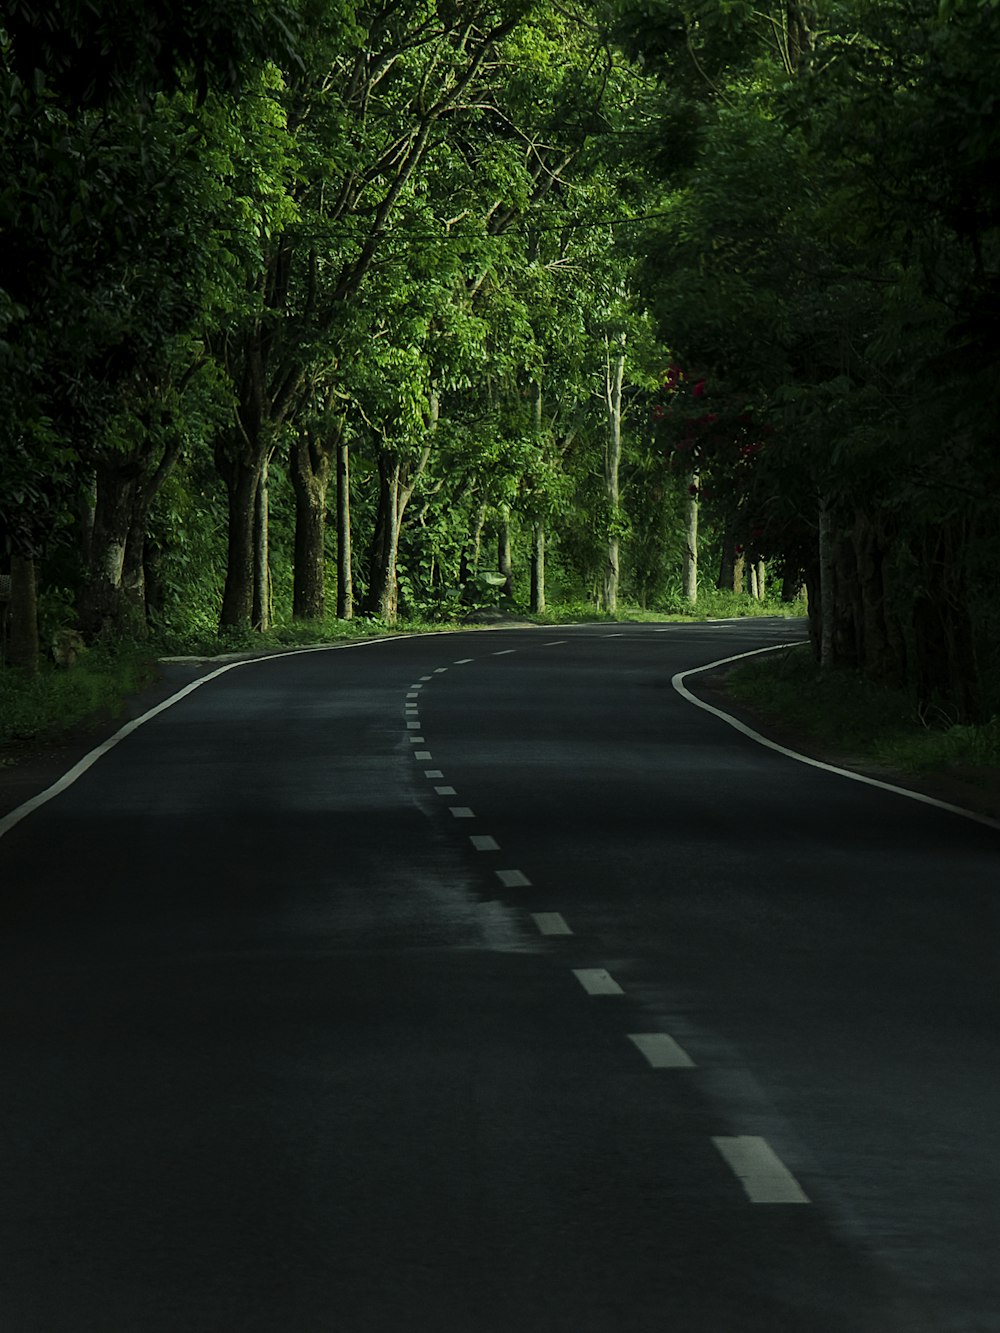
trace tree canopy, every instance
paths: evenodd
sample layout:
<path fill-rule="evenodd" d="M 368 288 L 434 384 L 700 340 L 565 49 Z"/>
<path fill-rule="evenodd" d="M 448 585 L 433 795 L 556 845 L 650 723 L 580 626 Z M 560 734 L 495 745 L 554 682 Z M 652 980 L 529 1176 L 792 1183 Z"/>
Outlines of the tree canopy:
<path fill-rule="evenodd" d="M 677 608 L 710 580 L 731 591 L 806 588 L 817 656 L 899 686 L 954 720 L 990 717 L 1000 706 L 990 663 L 1000 634 L 995 584 L 1000 250 L 997 92 L 1000 6 L 991 0 L 850 0 L 810 3 L 498 0 L 357 4 L 350 0 L 232 0 L 206 8 L 168 0 L 9 1 L 0 30 L 0 573 L 39 584 L 42 620 L 75 620 L 87 636 L 259 627 L 292 614 L 306 620 L 339 614 L 449 616 L 491 595 L 544 607 L 545 597 Z M 21 621 L 38 610 L 15 597 Z"/>

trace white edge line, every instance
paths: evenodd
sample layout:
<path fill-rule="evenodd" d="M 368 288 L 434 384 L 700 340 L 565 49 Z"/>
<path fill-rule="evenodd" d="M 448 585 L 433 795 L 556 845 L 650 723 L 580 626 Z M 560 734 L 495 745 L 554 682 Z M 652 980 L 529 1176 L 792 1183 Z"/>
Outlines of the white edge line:
<path fill-rule="evenodd" d="M 434 631 L 424 635 L 394 635 L 352 644 L 318 645 L 230 662 L 191 682 L 140 716 L 123 725 L 118 731 L 88 753 L 50 786 L 13 809 L 0 819 L 0 839 L 4 836 L 26 817 L 46 804 L 71 786 L 97 761 L 140 727 L 202 686 L 230 671 L 242 667 L 314 652 L 337 651 L 368 647 L 377 644 L 426 637 L 439 637 Z"/>
<path fill-rule="evenodd" d="M 784 756 L 812 767 L 928 805 L 965 818 L 996 830 L 1000 830 L 1000 821 L 924 794 L 829 764 L 783 746 L 757 732 L 735 717 L 696 697 L 684 684 L 685 678 L 756 655 L 803 645 L 807 640 L 773 645 L 728 657 L 677 673 L 672 678 L 672 686 L 685 699 L 699 708 L 717 717 L 755 742 Z"/>

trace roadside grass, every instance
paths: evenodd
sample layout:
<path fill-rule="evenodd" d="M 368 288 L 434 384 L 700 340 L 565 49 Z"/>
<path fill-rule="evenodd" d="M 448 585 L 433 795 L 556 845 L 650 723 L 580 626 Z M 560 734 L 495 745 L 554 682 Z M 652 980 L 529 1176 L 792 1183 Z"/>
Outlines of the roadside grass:
<path fill-rule="evenodd" d="M 58 740 L 78 727 L 92 725 L 121 715 L 125 699 L 156 678 L 155 655 L 147 645 L 117 644 L 95 646 L 84 653 L 71 669 L 59 668 L 45 662 L 35 677 L 15 668 L 0 669 L 0 757 L 4 750 L 15 750 L 28 742 Z M 1 762 L 13 762 L 9 753 Z"/>
<path fill-rule="evenodd" d="M 0 667 L 0 763 L 12 763 L 33 744 L 59 740 L 80 727 L 97 725 L 122 714 L 126 698 L 157 678 L 157 659 L 190 657 L 203 659 L 346 642 L 392 635 L 446 632 L 489 627 L 473 614 L 470 619 L 436 620 L 413 618 L 391 625 L 374 618 L 360 617 L 347 621 L 329 617 L 317 622 L 288 621 L 263 633 L 251 630 L 222 635 L 202 625 L 187 633 L 155 634 L 145 643 L 126 641 L 100 643 L 83 652 L 74 666 L 61 669 L 44 660 L 36 677 L 10 667 Z M 673 623 L 751 615 L 804 615 L 804 605 L 765 601 L 712 591 L 702 594 L 695 608 L 683 603 L 661 611 L 623 604 L 615 617 L 596 610 L 591 603 L 563 603 L 535 616 L 511 604 L 489 609 L 503 616 L 540 625 L 579 623 Z"/>
<path fill-rule="evenodd" d="M 945 714 L 924 715 L 910 695 L 875 685 L 857 672 L 841 670 L 820 672 L 809 646 L 800 646 L 755 658 L 730 671 L 726 679 L 726 692 L 767 720 L 802 733 L 821 745 L 887 767 L 917 773 L 972 768 L 987 768 L 1000 765 L 1000 716 L 978 726 L 954 724 Z"/>

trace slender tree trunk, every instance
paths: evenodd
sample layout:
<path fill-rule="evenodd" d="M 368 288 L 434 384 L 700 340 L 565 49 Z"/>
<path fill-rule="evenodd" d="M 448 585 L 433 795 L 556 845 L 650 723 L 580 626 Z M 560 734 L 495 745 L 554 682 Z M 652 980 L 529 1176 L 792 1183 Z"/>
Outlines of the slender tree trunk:
<path fill-rule="evenodd" d="M 756 597 L 760 600 L 764 600 L 766 596 L 766 569 L 764 560 L 757 560 L 755 564 Z"/>
<path fill-rule="evenodd" d="M 737 543 L 733 531 L 727 527 L 723 540 L 720 562 L 720 571 L 716 586 L 721 590 L 742 594 L 744 590 L 745 566 L 745 557 L 742 550 L 737 550 Z"/>
<path fill-rule="evenodd" d="M 834 663 L 835 593 L 835 568 L 832 509 L 829 500 L 825 497 L 820 500 L 819 513 L 819 583 L 820 606 L 819 611 L 819 657 L 821 669 L 830 669 Z"/>
<path fill-rule="evenodd" d="M 255 499 L 253 522 L 253 599 L 251 617 L 253 629 L 263 632 L 271 628 L 271 581 L 269 559 L 269 504 L 268 465 L 265 459 L 258 482 Z"/>
<path fill-rule="evenodd" d="M 478 572 L 481 552 L 482 534 L 486 518 L 486 503 L 481 503 L 476 508 L 475 515 L 468 539 L 463 546 L 460 558 L 459 573 L 459 583 L 463 585 Z"/>
<path fill-rule="evenodd" d="M 128 621 L 123 583 L 126 548 L 131 530 L 137 483 L 134 471 L 127 472 L 113 462 L 100 463 L 96 472 L 96 492 L 87 581 L 81 596 L 80 617 L 84 633 L 89 637 L 123 628 Z"/>
<path fill-rule="evenodd" d="M 220 620 L 220 630 L 248 628 L 252 624 L 254 559 L 254 518 L 258 485 L 263 462 L 262 458 L 254 464 L 234 459 L 227 468 L 228 524 L 227 569 Z"/>
<path fill-rule="evenodd" d="M 531 559 L 531 575 L 530 608 L 533 613 L 543 613 L 546 609 L 545 592 L 545 523 L 540 519 L 533 524 L 533 533 Z"/>
<path fill-rule="evenodd" d="M 325 614 L 325 541 L 327 492 L 334 448 L 339 446 L 339 438 L 326 439 L 317 432 L 300 432 L 291 445 L 291 475 L 296 504 L 293 586 L 293 617 L 297 619 L 320 619 Z"/>
<path fill-rule="evenodd" d="M 348 620 L 353 618 L 352 540 L 350 504 L 349 445 L 342 435 L 337 447 L 337 614 L 340 619 Z"/>
<path fill-rule="evenodd" d="M 13 554 L 11 558 L 11 578 L 9 616 L 10 627 L 7 654 L 8 665 L 20 668 L 32 675 L 36 675 L 39 667 L 39 648 L 36 573 L 34 560 L 30 556 Z"/>
<path fill-rule="evenodd" d="M 694 472 L 690 475 L 685 507 L 685 539 L 682 587 L 682 594 L 685 600 L 693 605 L 697 602 L 698 580 L 698 525 L 699 511 L 698 488 L 698 473 Z"/>
<path fill-rule="evenodd" d="M 505 507 L 502 512 L 497 531 L 498 563 L 498 572 L 506 577 L 503 587 L 504 595 L 509 598 L 513 598 L 513 574 L 509 510 Z"/>
<path fill-rule="evenodd" d="M 394 623 L 398 607 L 397 564 L 399 536 L 399 494 L 401 466 L 399 456 L 382 450 L 378 462 L 380 479 L 378 512 L 370 562 L 370 579 L 367 606 L 369 611 L 387 623 Z"/>
<path fill-rule="evenodd" d="M 613 347 L 610 338 L 605 339 L 605 403 L 607 424 L 604 461 L 605 489 L 608 517 L 607 542 L 600 598 L 601 609 L 612 615 L 616 613 L 620 570 L 620 538 L 621 524 L 619 480 L 622 444 L 622 395 L 625 361 L 625 340 L 623 334 Z"/>

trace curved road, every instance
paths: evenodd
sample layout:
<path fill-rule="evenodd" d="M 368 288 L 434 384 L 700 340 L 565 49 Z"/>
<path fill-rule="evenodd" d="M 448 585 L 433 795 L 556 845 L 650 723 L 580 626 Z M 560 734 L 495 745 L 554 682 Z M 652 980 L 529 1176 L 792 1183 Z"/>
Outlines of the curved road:
<path fill-rule="evenodd" d="M 801 625 L 767 621 L 689 625 L 507 630 L 408 638 L 259 660 L 217 676 L 152 718 L 0 839 L 0 1328 L 5 1333 L 986 1333 L 1000 1329 L 1000 1198 L 997 943 L 1000 831 L 781 757 L 684 701 L 670 686 L 675 671 L 801 635 Z"/>

